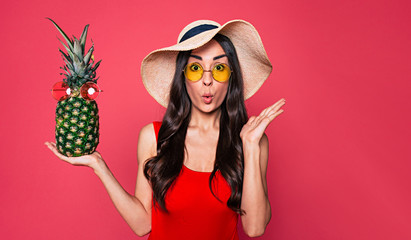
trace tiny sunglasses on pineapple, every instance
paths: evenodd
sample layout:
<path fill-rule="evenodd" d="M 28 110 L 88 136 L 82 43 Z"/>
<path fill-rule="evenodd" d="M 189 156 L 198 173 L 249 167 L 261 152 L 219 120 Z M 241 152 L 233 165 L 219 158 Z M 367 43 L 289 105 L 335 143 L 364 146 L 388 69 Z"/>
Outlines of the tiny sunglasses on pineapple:
<path fill-rule="evenodd" d="M 196 62 L 192 62 L 194 63 L 187 64 L 183 71 L 186 78 L 189 80 L 194 82 L 199 80 L 202 79 L 204 71 L 205 72 L 212 72 L 212 75 L 215 80 L 219 82 L 225 82 L 229 80 L 231 76 L 232 71 L 228 65 L 223 63 L 219 63 L 214 66 L 212 70 L 204 70 L 204 69 L 201 64 L 200 64 Z"/>
<path fill-rule="evenodd" d="M 88 100 L 94 100 L 99 96 L 100 92 L 102 92 L 97 84 L 92 82 L 87 82 L 82 85 L 80 89 L 79 94 L 83 99 Z M 73 94 L 73 91 L 65 82 L 61 81 L 56 83 L 55 83 L 51 91 L 54 98 L 59 101 L 65 100 Z"/>

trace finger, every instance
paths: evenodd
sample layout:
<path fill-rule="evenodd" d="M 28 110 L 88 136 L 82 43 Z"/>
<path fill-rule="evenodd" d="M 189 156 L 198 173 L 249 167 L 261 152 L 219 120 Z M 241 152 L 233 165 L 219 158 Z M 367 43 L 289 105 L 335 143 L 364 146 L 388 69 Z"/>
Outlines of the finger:
<path fill-rule="evenodd" d="M 47 142 L 44 144 L 52 150 L 53 149 L 57 149 L 56 143 L 52 142 Z"/>
<path fill-rule="evenodd" d="M 45 144 L 49 149 L 56 148 L 56 144 L 52 142 L 45 142 Z"/>
<path fill-rule="evenodd" d="M 283 112 L 285 111 L 282 109 L 281 109 L 275 112 L 274 111 L 269 114 L 260 120 L 261 122 L 264 121 L 268 124 L 267 125 L 274 119 Z"/>
<path fill-rule="evenodd" d="M 260 116 L 267 116 L 272 111 L 279 108 L 285 104 L 285 99 L 283 99 L 285 98 L 281 99 L 272 105 L 264 109 L 260 114 Z"/>
<path fill-rule="evenodd" d="M 278 103 L 276 103 L 272 105 L 263 110 L 259 116 L 257 118 L 258 121 L 260 121 L 269 115 L 272 114 L 273 110 L 274 112 L 277 107 L 278 107 Z"/>
<path fill-rule="evenodd" d="M 276 105 L 271 106 L 269 111 L 267 112 L 267 116 L 274 114 L 286 103 L 284 102 L 282 102 Z"/>
<path fill-rule="evenodd" d="M 64 155 L 59 152 L 58 152 L 56 144 L 52 142 L 47 142 L 46 144 L 51 151 L 59 158 L 62 160 L 66 161 L 67 162 L 71 163 L 70 158 Z"/>
<path fill-rule="evenodd" d="M 280 111 L 274 112 L 268 116 L 271 120 L 272 121 L 274 119 L 283 112 L 285 111 L 282 109 L 278 110 Z"/>
<path fill-rule="evenodd" d="M 52 142 L 46 142 L 45 143 L 47 146 L 52 145 L 50 146 L 56 147 L 56 143 Z"/>
<path fill-rule="evenodd" d="M 269 110 L 271 106 L 270 106 L 266 108 L 258 115 L 261 116 L 265 115 L 268 110 L 269 112 Z"/>
<path fill-rule="evenodd" d="M 259 115 L 255 120 L 255 125 L 259 125 L 261 123 L 262 119 L 266 118 L 265 117 L 265 115 Z"/>
<path fill-rule="evenodd" d="M 274 104 L 270 107 L 270 110 L 282 108 L 280 107 L 283 106 L 285 103 L 285 99 L 282 99 L 280 100 Z"/>
<path fill-rule="evenodd" d="M 264 109 L 260 114 L 260 116 L 263 116 L 267 114 L 267 112 L 271 111 L 272 108 L 276 106 L 275 105 L 278 103 L 274 103 L 274 104 Z"/>
<path fill-rule="evenodd" d="M 263 128 L 263 131 L 265 131 L 265 130 L 272 121 L 274 119 L 285 110 L 282 109 L 278 111 L 273 111 L 269 114 L 266 116 L 259 116 L 254 120 L 253 125 L 256 128 Z"/>
<path fill-rule="evenodd" d="M 65 155 L 62 155 L 62 154 L 58 152 L 56 145 L 52 143 L 50 143 L 47 145 L 48 147 L 57 157 L 61 158 L 63 158 L 61 157 Z"/>
<path fill-rule="evenodd" d="M 259 129 L 259 131 L 264 132 L 265 132 L 266 129 L 272 120 L 267 116 L 265 117 L 260 119 L 258 123 L 254 125 L 254 129 Z"/>
<path fill-rule="evenodd" d="M 255 116 L 251 116 L 248 121 L 247 124 L 252 125 L 256 118 Z"/>

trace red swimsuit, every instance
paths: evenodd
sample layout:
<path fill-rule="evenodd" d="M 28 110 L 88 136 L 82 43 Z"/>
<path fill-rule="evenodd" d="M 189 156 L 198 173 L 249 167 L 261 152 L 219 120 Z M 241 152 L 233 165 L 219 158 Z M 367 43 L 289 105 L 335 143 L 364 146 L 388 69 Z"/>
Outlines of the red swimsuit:
<path fill-rule="evenodd" d="M 180 174 L 176 179 L 173 187 L 168 190 L 166 197 L 166 206 L 169 212 L 168 214 L 153 206 L 152 211 L 152 229 L 148 240 L 155 240 L 172 239 L 187 240 L 191 239 L 200 240 L 238 240 L 237 226 L 238 214 L 225 205 L 231 194 L 231 189 L 218 170 L 213 186 L 213 190 L 215 194 L 222 202 L 216 199 L 212 194 L 209 187 L 209 180 L 210 172 L 199 172 L 189 169 L 184 164 Z M 154 127 L 157 138 L 161 122 L 154 122 Z"/>

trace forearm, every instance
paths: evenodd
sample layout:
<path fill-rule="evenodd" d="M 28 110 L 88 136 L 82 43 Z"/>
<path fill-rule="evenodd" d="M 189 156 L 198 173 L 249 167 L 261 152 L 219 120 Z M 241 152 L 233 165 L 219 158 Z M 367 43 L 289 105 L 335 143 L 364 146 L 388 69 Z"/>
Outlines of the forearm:
<path fill-rule="evenodd" d="M 271 217 L 271 212 L 269 200 L 264 185 L 264 178 L 260 162 L 260 147 L 256 144 L 244 144 L 243 148 L 244 156 L 244 170 L 243 187 L 241 208 L 247 213 L 241 217 L 244 230 L 249 236 L 258 236 L 263 234 L 268 223 Z"/>
<path fill-rule="evenodd" d="M 106 164 L 103 161 L 98 164 L 98 167 L 94 168 L 94 173 L 98 176 L 105 187 L 113 203 L 120 214 L 127 223 L 136 234 L 140 236 L 147 234 L 151 229 L 151 217 L 148 210 L 144 208 L 144 206 L 140 200 L 136 197 L 128 193 L 120 184 L 116 179 Z"/>

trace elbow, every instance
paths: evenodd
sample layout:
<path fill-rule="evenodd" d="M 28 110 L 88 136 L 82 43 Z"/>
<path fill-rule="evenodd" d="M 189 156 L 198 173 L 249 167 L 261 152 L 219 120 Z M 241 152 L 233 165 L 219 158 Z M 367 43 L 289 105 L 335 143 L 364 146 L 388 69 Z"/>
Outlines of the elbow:
<path fill-rule="evenodd" d="M 258 237 L 263 235 L 265 231 L 265 228 L 264 227 L 260 227 L 260 228 L 255 227 L 255 228 L 244 229 L 245 234 L 250 237 Z"/>
<path fill-rule="evenodd" d="M 148 232 L 146 233 L 142 232 L 138 233 L 140 232 L 135 232 L 136 235 L 140 237 L 142 237 L 146 235 L 147 234 L 148 234 Z"/>
<path fill-rule="evenodd" d="M 145 231 L 137 230 L 133 232 L 137 235 L 137 236 L 142 237 L 148 234 L 150 231 Z"/>
<path fill-rule="evenodd" d="M 141 226 L 138 228 L 134 228 L 132 229 L 135 234 L 140 237 L 142 237 L 146 235 L 151 232 L 151 226 L 146 226 L 145 228 L 141 228 Z"/>
<path fill-rule="evenodd" d="M 265 232 L 267 226 L 270 221 L 271 217 L 271 213 L 269 213 L 269 214 L 265 220 L 263 221 L 254 221 L 256 220 L 249 222 L 244 221 L 242 222 L 244 233 L 249 237 L 257 237 L 262 236 Z"/>

